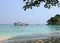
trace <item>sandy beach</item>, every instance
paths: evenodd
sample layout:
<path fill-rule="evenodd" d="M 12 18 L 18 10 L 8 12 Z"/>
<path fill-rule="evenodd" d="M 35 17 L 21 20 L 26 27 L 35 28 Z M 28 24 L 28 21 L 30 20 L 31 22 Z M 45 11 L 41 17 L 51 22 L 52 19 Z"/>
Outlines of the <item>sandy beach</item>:
<path fill-rule="evenodd" d="M 35 40 L 35 39 L 23 41 L 21 41 L 21 39 L 13 41 L 11 40 L 10 42 L 9 40 L 1 42 L 2 43 L 60 43 L 60 37 L 51 37 L 47 39 L 39 39 Z M 3 39 L 4 39 L 4 38 L 3 37 Z"/>
<path fill-rule="evenodd" d="M 10 38 L 11 37 L 0 37 L 0 41 L 6 40 Z"/>

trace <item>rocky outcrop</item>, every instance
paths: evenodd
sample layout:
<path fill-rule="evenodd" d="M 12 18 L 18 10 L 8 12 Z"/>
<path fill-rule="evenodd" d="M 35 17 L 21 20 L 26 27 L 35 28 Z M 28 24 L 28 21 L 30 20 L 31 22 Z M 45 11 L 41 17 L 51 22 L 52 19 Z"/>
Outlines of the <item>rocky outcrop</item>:
<path fill-rule="evenodd" d="M 48 25 L 60 25 L 60 15 L 58 13 L 56 16 L 52 17 L 47 21 Z"/>

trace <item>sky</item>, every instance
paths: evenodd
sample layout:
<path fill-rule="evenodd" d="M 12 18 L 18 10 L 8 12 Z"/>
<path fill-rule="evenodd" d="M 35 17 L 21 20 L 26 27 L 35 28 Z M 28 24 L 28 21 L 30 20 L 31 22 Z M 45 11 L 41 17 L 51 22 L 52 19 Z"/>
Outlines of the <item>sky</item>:
<path fill-rule="evenodd" d="M 53 18 L 56 14 L 60 14 L 60 8 L 56 7 L 51 7 L 53 8 L 49 9 L 43 7 L 43 3 L 39 6 L 41 7 L 33 7 L 32 11 L 31 9 L 27 9 L 26 11 L 23 10 L 23 6 L 26 4 L 22 1 L 24 0 L 0 0 L 0 24 L 13 24 L 15 22 L 20 22 L 18 21 L 23 22 L 25 22 L 29 24 L 47 24 L 47 20 L 49 20 L 52 16 Z"/>

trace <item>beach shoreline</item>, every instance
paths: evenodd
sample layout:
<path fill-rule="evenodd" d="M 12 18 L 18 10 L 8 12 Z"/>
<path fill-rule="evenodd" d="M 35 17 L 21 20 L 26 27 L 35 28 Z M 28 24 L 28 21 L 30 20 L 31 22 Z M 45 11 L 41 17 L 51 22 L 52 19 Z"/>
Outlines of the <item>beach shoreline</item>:
<path fill-rule="evenodd" d="M 7 40 L 12 37 L 0 37 L 0 41 L 1 41 Z"/>
<path fill-rule="evenodd" d="M 19 43 L 17 42 L 22 43 L 33 43 L 31 42 L 36 43 L 34 42 L 38 43 L 36 42 L 40 43 L 44 42 L 43 43 L 47 42 L 45 43 L 51 43 L 49 42 L 53 43 L 57 42 L 58 43 L 59 42 L 60 43 L 60 37 L 48 37 L 50 38 L 45 38 L 39 39 L 41 38 L 33 39 L 30 40 L 30 39 L 25 40 L 25 39 L 21 41 L 21 39 L 17 40 L 12 41 L 14 40 L 9 40 L 5 41 L 7 40 L 0 42 L 3 43 L 9 43 L 7 42 L 14 43 Z"/>
<path fill-rule="evenodd" d="M 0 41 L 1 43 L 5 43 L 6 41 L 6 43 L 11 42 L 22 42 L 31 41 L 40 40 L 44 39 L 42 40 L 49 39 L 52 37 L 56 38 L 56 37 L 60 38 L 60 35 L 56 34 L 43 34 L 41 35 L 37 34 L 38 35 L 34 34 L 34 35 L 30 35 L 26 36 L 28 35 L 22 36 L 10 37 L 0 37 Z"/>

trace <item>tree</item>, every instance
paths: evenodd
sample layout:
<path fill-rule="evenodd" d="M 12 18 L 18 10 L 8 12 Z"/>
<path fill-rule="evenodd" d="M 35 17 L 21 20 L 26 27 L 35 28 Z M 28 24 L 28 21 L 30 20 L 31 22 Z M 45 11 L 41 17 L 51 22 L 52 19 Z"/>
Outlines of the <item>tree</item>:
<path fill-rule="evenodd" d="M 52 5 L 53 6 L 57 6 L 57 4 L 59 8 L 59 3 L 60 5 L 59 0 L 22 0 L 25 2 L 25 6 L 22 8 L 25 10 L 31 8 L 32 10 L 32 7 L 39 7 L 41 3 L 45 2 L 43 3 L 45 3 L 44 6 L 46 8 L 50 9 Z"/>
<path fill-rule="evenodd" d="M 47 22 L 48 22 L 48 25 L 60 25 L 60 15 L 58 14 L 54 15 L 56 16 L 50 18 Z"/>

